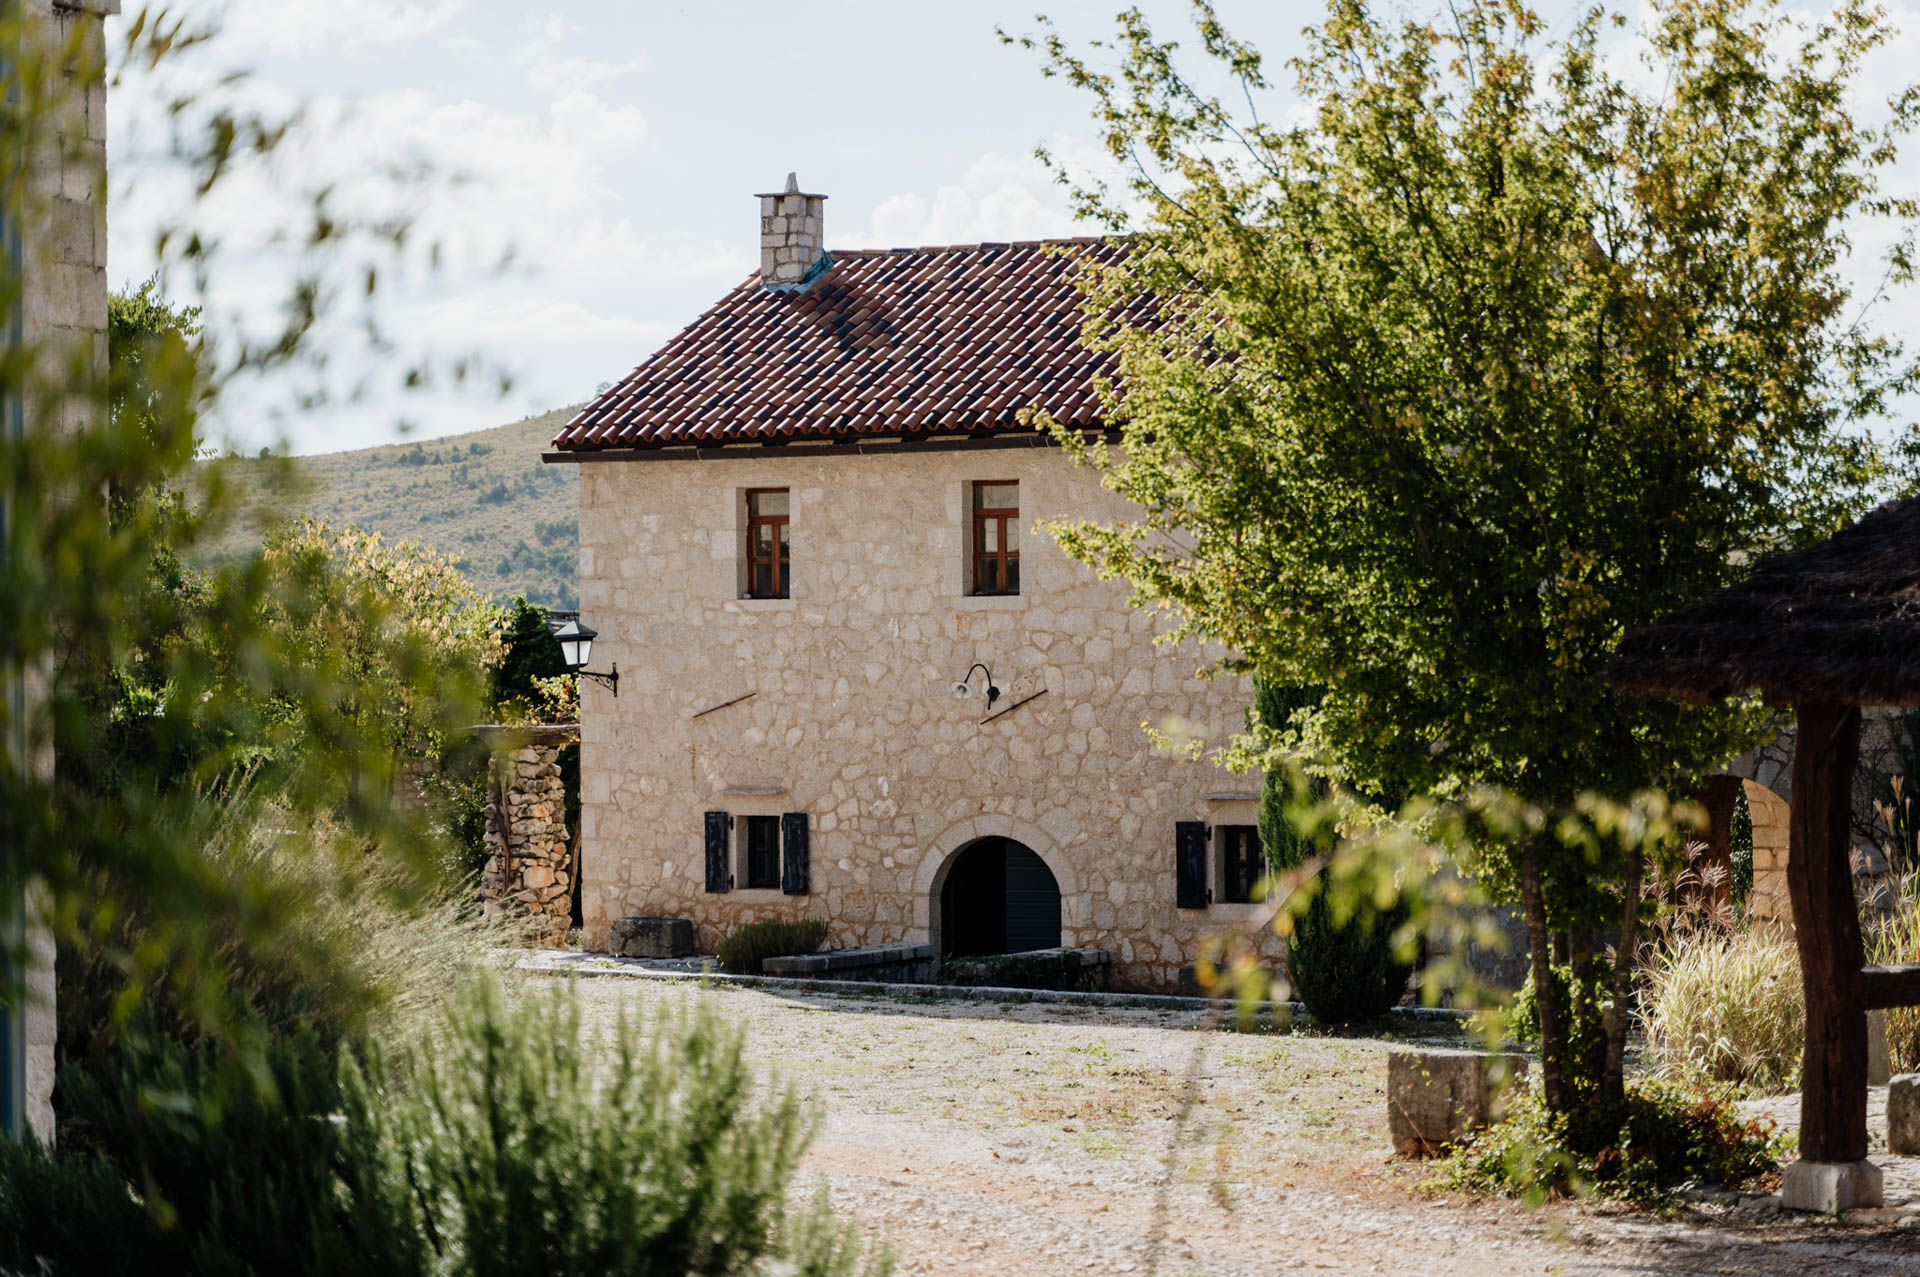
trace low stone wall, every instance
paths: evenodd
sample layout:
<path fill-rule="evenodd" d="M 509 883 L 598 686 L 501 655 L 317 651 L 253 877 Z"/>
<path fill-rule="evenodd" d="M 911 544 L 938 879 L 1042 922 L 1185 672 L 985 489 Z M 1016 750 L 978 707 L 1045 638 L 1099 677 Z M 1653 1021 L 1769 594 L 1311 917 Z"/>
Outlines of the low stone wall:
<path fill-rule="evenodd" d="M 570 927 L 572 880 L 570 848 L 565 819 L 565 796 L 558 763 L 559 744 L 534 743 L 495 755 L 490 774 L 486 837 L 488 857 L 479 892 L 488 918 L 505 912 L 529 918 L 531 941 L 548 948 L 565 948 Z"/>
<path fill-rule="evenodd" d="M 932 980 L 938 958 L 930 944 L 894 944 L 834 950 L 764 959 L 762 972 L 769 976 L 862 981 L 882 983 L 925 983 Z"/>

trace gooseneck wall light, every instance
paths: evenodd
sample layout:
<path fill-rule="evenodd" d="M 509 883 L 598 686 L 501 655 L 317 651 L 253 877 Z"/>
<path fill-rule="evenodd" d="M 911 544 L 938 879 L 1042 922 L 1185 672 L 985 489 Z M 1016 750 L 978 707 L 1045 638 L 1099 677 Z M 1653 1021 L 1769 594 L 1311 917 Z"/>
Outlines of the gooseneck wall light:
<path fill-rule="evenodd" d="M 590 660 L 592 643 L 598 632 L 576 620 L 568 621 L 553 632 L 560 644 L 564 662 L 569 669 L 582 677 L 597 681 L 608 687 L 616 698 L 619 677 L 616 663 L 612 665 L 609 672 L 596 672 L 585 668 Z"/>
<path fill-rule="evenodd" d="M 953 684 L 952 693 L 955 699 L 968 699 L 972 694 L 971 677 L 977 670 L 983 674 L 988 708 L 1001 696 L 1001 689 L 995 684 L 990 670 L 984 664 L 976 662 L 959 681 Z"/>

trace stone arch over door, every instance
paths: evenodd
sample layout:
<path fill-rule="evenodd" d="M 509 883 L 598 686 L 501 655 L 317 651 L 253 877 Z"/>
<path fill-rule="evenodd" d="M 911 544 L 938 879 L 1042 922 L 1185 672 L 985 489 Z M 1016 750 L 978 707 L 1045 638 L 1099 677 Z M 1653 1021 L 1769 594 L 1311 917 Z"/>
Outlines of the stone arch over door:
<path fill-rule="evenodd" d="M 984 838 L 999 837 L 1022 845 L 1042 860 L 1052 875 L 1059 892 L 1061 944 L 1071 946 L 1078 943 L 1077 930 L 1087 927 L 1092 905 L 1084 897 L 1077 873 L 1056 842 L 1043 830 L 1033 824 L 1009 817 L 985 814 L 953 822 L 926 841 L 913 886 L 913 921 L 920 940 L 939 946 L 937 903 L 948 874 L 962 851 Z"/>
<path fill-rule="evenodd" d="M 1691 862 L 1697 868 L 1715 864 L 1731 871 L 1730 827 L 1737 798 L 1743 794 L 1747 800 L 1753 831 L 1753 885 L 1749 903 L 1750 917 L 1791 929 L 1792 917 L 1786 882 L 1791 805 L 1773 790 L 1753 780 L 1725 773 L 1707 777 L 1700 796 L 1710 818 L 1704 848 Z M 1728 898 L 1725 884 L 1714 893 L 1719 901 Z"/>
<path fill-rule="evenodd" d="M 938 891 L 930 900 L 932 922 L 930 940 L 943 956 L 979 956 L 1057 948 L 1062 942 L 1061 898 L 1056 879 L 1044 861 L 1028 847 L 1011 839 L 989 836 L 964 845 L 950 857 Z"/>

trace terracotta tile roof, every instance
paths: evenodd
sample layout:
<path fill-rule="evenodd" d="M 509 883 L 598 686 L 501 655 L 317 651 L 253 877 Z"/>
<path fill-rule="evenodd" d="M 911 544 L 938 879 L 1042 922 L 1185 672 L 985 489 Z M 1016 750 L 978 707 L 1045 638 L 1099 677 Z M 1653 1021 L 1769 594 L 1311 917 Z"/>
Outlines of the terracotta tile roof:
<path fill-rule="evenodd" d="M 1114 374 L 1115 360 L 1081 345 L 1081 297 L 1072 280 L 1082 261 L 1114 262 L 1126 251 L 1119 240 L 1091 239 L 878 251 L 830 251 L 831 266 L 805 290 L 762 288 L 757 272 L 569 422 L 553 440 L 555 449 L 574 452 L 755 441 L 1018 431 L 1020 410 L 1035 405 L 1072 426 L 1101 424 L 1094 378 Z M 1121 318 L 1150 324 L 1151 302 L 1138 298 Z"/>

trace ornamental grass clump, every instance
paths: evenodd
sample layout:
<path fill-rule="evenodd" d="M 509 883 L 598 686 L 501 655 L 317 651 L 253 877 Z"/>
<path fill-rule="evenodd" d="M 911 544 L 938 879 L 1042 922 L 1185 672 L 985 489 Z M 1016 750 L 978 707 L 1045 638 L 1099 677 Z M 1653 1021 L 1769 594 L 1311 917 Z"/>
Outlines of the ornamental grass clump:
<path fill-rule="evenodd" d="M 1879 914 L 1866 929 L 1867 961 L 1871 964 L 1920 964 L 1920 874 L 1898 875 L 1891 883 L 1891 908 Z M 1920 1008 L 1891 1008 L 1887 1013 L 1887 1029 L 1890 1063 L 1895 1073 L 1905 1073 L 1920 1068 Z"/>
<path fill-rule="evenodd" d="M 1805 1017 L 1798 957 L 1791 939 L 1766 931 L 1719 933 L 1698 931 L 1678 934 L 1648 961 L 1641 1014 L 1655 1075 L 1675 1082 L 1724 1084 L 1754 1094 L 1785 1093 L 1798 1086 L 1805 1035 Z"/>

